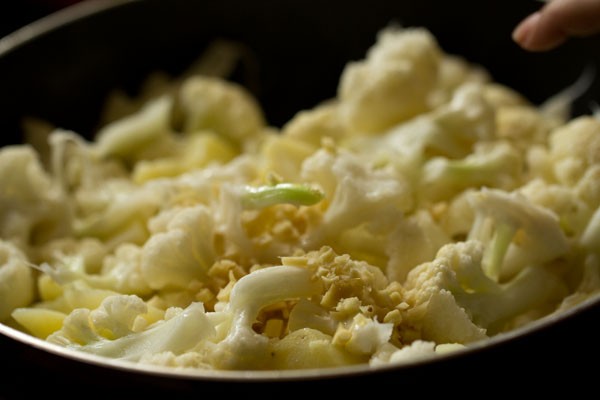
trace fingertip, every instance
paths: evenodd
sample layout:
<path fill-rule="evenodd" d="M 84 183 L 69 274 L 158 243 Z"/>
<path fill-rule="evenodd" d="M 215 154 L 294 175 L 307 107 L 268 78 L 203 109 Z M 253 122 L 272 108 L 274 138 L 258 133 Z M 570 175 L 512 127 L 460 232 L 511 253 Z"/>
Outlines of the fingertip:
<path fill-rule="evenodd" d="M 548 23 L 548 13 L 541 10 L 530 15 L 521 22 L 517 26 L 513 31 L 512 36 L 513 40 L 523 49 L 536 52 L 547 51 L 555 48 L 566 41 L 567 37 L 565 33 L 560 29 Z"/>
<path fill-rule="evenodd" d="M 526 49 L 531 49 L 532 40 L 534 36 L 534 32 L 539 21 L 541 16 L 540 12 L 535 12 L 529 16 L 519 23 L 512 33 L 512 39 L 520 46 Z"/>

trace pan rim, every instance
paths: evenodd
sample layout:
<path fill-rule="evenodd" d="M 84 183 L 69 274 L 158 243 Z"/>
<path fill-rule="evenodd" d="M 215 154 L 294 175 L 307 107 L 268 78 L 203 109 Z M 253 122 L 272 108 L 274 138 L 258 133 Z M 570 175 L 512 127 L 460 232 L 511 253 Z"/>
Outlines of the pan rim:
<path fill-rule="evenodd" d="M 31 41 L 36 39 L 45 34 L 87 17 L 131 3 L 143 1 L 141 0 L 86 0 L 63 8 L 29 23 L 6 35 L 0 38 L 0 58 Z"/>

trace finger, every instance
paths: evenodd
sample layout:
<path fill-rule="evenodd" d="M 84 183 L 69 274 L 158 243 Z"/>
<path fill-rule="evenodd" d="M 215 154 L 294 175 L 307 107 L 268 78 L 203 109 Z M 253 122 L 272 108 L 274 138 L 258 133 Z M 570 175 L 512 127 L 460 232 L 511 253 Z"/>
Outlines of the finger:
<path fill-rule="evenodd" d="M 540 11 L 531 15 L 521 22 L 513 32 L 513 39 L 525 49 L 533 51 L 543 51 L 552 49 L 563 43 L 570 37 L 581 37 L 595 34 L 600 32 L 600 0 L 555 0 L 545 5 Z"/>

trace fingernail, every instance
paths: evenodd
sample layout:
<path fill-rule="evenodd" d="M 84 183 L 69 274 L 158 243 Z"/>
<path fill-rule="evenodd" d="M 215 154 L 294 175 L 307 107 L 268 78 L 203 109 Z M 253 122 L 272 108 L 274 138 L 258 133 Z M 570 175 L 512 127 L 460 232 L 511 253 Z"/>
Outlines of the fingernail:
<path fill-rule="evenodd" d="M 522 21 L 514 30 L 512 34 L 513 40 L 523 47 L 527 48 L 531 41 L 533 36 L 533 33 L 538 22 L 541 14 L 539 12 L 535 12 Z"/>

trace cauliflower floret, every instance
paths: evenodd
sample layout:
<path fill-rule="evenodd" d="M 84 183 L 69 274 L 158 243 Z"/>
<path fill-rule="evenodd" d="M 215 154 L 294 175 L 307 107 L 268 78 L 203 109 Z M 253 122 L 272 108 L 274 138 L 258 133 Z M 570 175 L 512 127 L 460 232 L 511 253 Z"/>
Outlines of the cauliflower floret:
<path fill-rule="evenodd" d="M 96 238 L 92 238 L 88 237 L 79 239 L 74 237 L 62 237 L 45 243 L 34 250 L 30 251 L 31 255 L 31 259 L 33 263 L 46 263 L 53 265 L 65 257 L 72 257 L 79 256 L 83 260 L 83 264 L 87 273 L 97 273 L 101 270 L 104 259 L 109 253 L 106 245 Z"/>
<path fill-rule="evenodd" d="M 475 220 L 467 238 L 479 240 L 487 244 L 486 253 L 483 263 L 486 273 L 494 279 L 504 280 L 513 276 L 529 265 L 542 265 L 563 255 L 569 251 L 569 243 L 556 214 L 547 208 L 534 204 L 517 191 L 509 193 L 501 190 L 485 188 L 479 191 L 470 193 L 470 200 L 475 213 Z"/>
<path fill-rule="evenodd" d="M 484 86 L 484 96 L 487 101 L 494 109 L 499 110 L 505 107 L 517 107 L 522 106 L 526 107 L 530 105 L 529 101 L 520 93 L 513 89 L 497 82 L 487 81 Z"/>
<path fill-rule="evenodd" d="M 429 145 L 438 152 L 453 157 L 458 157 L 468 154 L 471 150 L 472 145 L 476 142 L 490 140 L 495 137 L 495 110 L 485 97 L 484 85 L 473 82 L 469 82 L 458 87 L 449 103 L 432 111 L 430 116 L 440 128 L 442 136 L 436 136 L 434 140 L 429 140 Z"/>
<path fill-rule="evenodd" d="M 598 207 L 592 215 L 587 225 L 583 231 L 579 240 L 579 243 L 582 248 L 589 252 L 600 253 L 600 207 Z"/>
<path fill-rule="evenodd" d="M 526 150 L 535 144 L 546 144 L 550 131 L 557 125 L 550 121 L 534 107 L 520 104 L 500 107 L 496 110 L 496 131 L 498 137 L 509 141 L 517 148 L 522 151 Z"/>
<path fill-rule="evenodd" d="M 227 335 L 212 348 L 211 355 L 211 363 L 219 368 L 230 369 L 260 369 L 268 366 L 270 345 L 268 337 L 257 333 L 252 329 L 252 325 L 261 309 L 267 305 L 290 299 L 307 298 L 321 291 L 321 285 L 319 281 L 312 279 L 312 275 L 309 269 L 292 266 L 275 266 L 257 270 L 243 277 L 235 283 L 229 297 L 229 301 L 223 312 L 228 313 L 225 323 Z M 224 328 L 217 327 L 217 331 Z"/>
<path fill-rule="evenodd" d="M 63 327 L 48 338 L 51 342 L 66 344 L 75 343 L 73 344 L 84 345 L 91 341 L 100 340 L 108 338 L 111 340 L 131 334 L 135 319 L 147 312 L 147 306 L 139 297 L 132 295 L 112 295 L 105 298 L 96 309 L 82 308 L 84 307 L 74 309 L 67 317 L 63 323 Z"/>
<path fill-rule="evenodd" d="M 143 276 L 140 265 L 141 250 L 138 246 L 131 244 L 123 244 L 116 249 L 115 253 L 104 258 L 101 270 L 96 273 L 90 273 L 84 253 L 77 253 L 70 255 L 55 255 L 56 261 L 51 265 L 43 262 L 38 268 L 42 271 L 57 284 L 63 286 L 79 280 L 94 288 L 111 290 L 120 293 L 126 294 L 147 295 L 151 293 L 151 289 Z"/>
<path fill-rule="evenodd" d="M 447 54 L 443 54 L 440 60 L 438 71 L 438 78 L 434 89 L 430 96 L 429 101 L 431 108 L 436 108 L 448 102 L 452 98 L 454 91 L 465 83 L 472 82 L 482 84 L 490 81 L 489 73 L 482 67 L 472 64 L 463 58 L 455 55 Z"/>
<path fill-rule="evenodd" d="M 474 241 L 470 243 L 449 244 L 440 249 L 439 254 L 433 261 L 421 264 L 410 271 L 404 285 L 406 302 L 411 306 L 406 313 L 406 323 L 418 331 L 418 338 L 437 343 L 468 343 L 481 340 L 487 337 L 485 328 L 477 326 L 471 319 L 467 311 L 459 305 L 453 295 L 452 290 L 462 290 L 453 266 L 459 263 L 465 266 L 455 266 L 464 270 L 480 268 L 478 264 L 482 256 L 482 247 Z M 457 257 L 448 258 L 448 254 L 455 247 L 459 247 L 455 252 L 461 254 Z"/>
<path fill-rule="evenodd" d="M 522 160 L 518 151 L 507 142 L 498 141 L 496 142 L 482 142 L 476 144 L 471 154 L 462 159 L 454 160 L 443 157 L 435 157 L 426 162 L 423 167 L 420 185 L 420 192 L 421 200 L 434 202 L 451 199 L 459 192 L 469 188 L 491 187 L 509 190 L 516 188 L 521 183 L 522 167 Z"/>
<path fill-rule="evenodd" d="M 550 184 L 540 179 L 532 179 L 517 190 L 522 194 L 530 201 L 534 204 L 541 206 L 555 213 L 559 220 L 561 228 L 567 236 L 579 238 L 589 221 L 593 212 L 590 208 L 587 203 L 580 199 L 575 191 L 566 186 L 558 184 Z"/>
<path fill-rule="evenodd" d="M 568 310 L 584 302 L 594 298 L 600 294 L 600 256 L 597 254 L 590 254 L 585 259 L 583 265 L 583 270 L 581 279 L 575 291 L 564 298 L 559 306 L 554 313 L 558 315 L 563 312 Z"/>
<path fill-rule="evenodd" d="M 113 255 L 107 255 L 103 260 L 103 264 L 100 272 L 100 276 L 107 279 L 110 282 L 107 287 L 117 292 L 127 294 L 134 294 L 140 296 L 144 296 L 149 295 L 152 291 L 144 276 L 141 266 L 142 253 L 142 249 L 138 246 L 131 244 L 123 244 L 116 249 Z"/>
<path fill-rule="evenodd" d="M 428 110 L 428 96 L 435 86 L 438 74 L 438 66 L 441 52 L 435 39 L 429 32 L 423 29 L 405 29 L 387 28 L 378 35 L 377 42 L 368 52 L 366 60 L 347 64 L 342 74 L 338 90 L 338 96 L 341 102 L 341 112 L 348 128 L 361 132 L 379 132 Z"/>
<path fill-rule="evenodd" d="M 582 177 L 585 173 L 587 169 L 594 165 L 600 164 L 600 120 L 589 116 L 580 116 L 553 131 L 549 137 L 550 151 L 554 168 L 554 173 L 557 181 L 570 187 L 574 186 Z"/>
<path fill-rule="evenodd" d="M 202 204 L 191 207 L 182 208 L 174 215 L 170 212 L 171 218 L 164 232 L 155 232 L 144 245 L 141 256 L 141 274 L 150 287 L 154 289 L 176 288 L 183 289 L 187 287 L 191 281 L 201 279 L 206 276 L 207 271 L 215 260 L 214 237 L 214 221 L 209 209 Z"/>
<path fill-rule="evenodd" d="M 310 110 L 304 110 L 299 112 L 288 122 L 283 126 L 281 134 L 292 139 L 300 141 L 316 149 L 321 145 L 323 138 L 329 138 L 336 142 L 343 138 L 349 133 L 342 122 L 340 115 L 340 107 L 338 101 L 331 101 L 320 105 Z"/>
<path fill-rule="evenodd" d="M 460 241 L 465 239 L 472 227 L 473 222 L 475 218 L 475 213 L 470 200 L 472 193 L 480 189 L 467 189 L 461 192 L 449 201 L 436 204 L 432 208 L 432 212 L 436 219 L 438 225 L 448 237 L 456 241 Z"/>
<path fill-rule="evenodd" d="M 431 214 L 425 210 L 418 210 L 416 213 L 404 219 L 390 235 L 387 247 L 387 253 L 389 258 L 385 269 L 386 275 L 390 281 L 404 282 L 409 271 L 416 266 L 424 262 L 431 260 L 442 246 L 451 241 L 451 237 L 445 233 L 441 226 L 434 221 Z"/>
<path fill-rule="evenodd" d="M 11 314 L 14 309 L 28 305 L 34 300 L 35 294 L 35 281 L 32 269 L 25 255 L 13 244 L 4 240 L 0 240 L 0 297 L 2 300 L 0 303 L 0 321 L 5 321 Z"/>
<path fill-rule="evenodd" d="M 94 187 L 83 187 L 75 194 L 75 200 L 79 213 L 73 225 L 76 237 L 94 237 L 100 239 L 112 249 L 123 243 L 143 244 L 148 239 L 148 233 L 146 227 L 146 221 L 160 209 L 162 202 L 167 199 L 167 192 L 164 187 L 158 185 L 136 186 L 130 181 L 123 179 L 112 179 L 103 183 L 101 191 Z"/>
<path fill-rule="evenodd" d="M 194 76 L 184 81 L 179 93 L 179 107 L 178 111 L 181 115 L 183 131 L 189 133 L 201 130 L 209 130 L 226 138 L 242 148 L 244 144 L 260 137 L 266 124 L 260 106 L 248 91 L 240 85 L 216 77 Z"/>
<path fill-rule="evenodd" d="M 404 212 L 412 206 L 412 197 L 407 184 L 389 171 L 376 169 L 365 165 L 351 153 L 342 150 L 333 152 L 322 149 L 306 160 L 303 166 L 303 176 L 307 181 L 316 183 L 323 189 L 328 206 L 324 212 L 321 223 L 309 231 L 307 248 L 318 248 L 325 243 L 330 244 L 339 252 L 376 258 L 385 257 L 385 235 L 391 232 L 402 219 Z M 382 238 L 374 241 L 367 238 Z M 363 234 L 364 229 L 370 234 Z"/>
<path fill-rule="evenodd" d="M 577 184 L 575 188 L 575 192 L 578 197 L 592 208 L 600 206 L 600 163 L 589 167 Z"/>
<path fill-rule="evenodd" d="M 125 336 L 134 332 L 134 327 L 139 316 L 145 314 L 148 310 L 148 308 L 141 298 L 134 295 L 126 295 L 122 296 L 113 296 L 109 297 L 103 301 L 100 307 L 90 312 L 90 321 L 96 331 L 100 335 L 111 340 L 117 338 Z"/>
<path fill-rule="evenodd" d="M 100 158 L 115 157 L 132 160 L 136 159 L 135 155 L 153 142 L 158 141 L 170 134 L 170 118 L 174 101 L 169 97 L 165 96 L 150 101 L 139 111 L 133 114 L 119 119 L 106 125 L 97 134 L 94 149 Z"/>
<path fill-rule="evenodd" d="M 144 356 L 168 351 L 176 354 L 180 354 L 192 348 L 202 340 L 214 334 L 214 327 L 207 317 L 201 303 L 192 303 L 184 310 L 174 310 L 171 317 L 153 324 L 138 332 L 134 331 L 136 319 L 143 318 L 147 310 L 146 304 L 136 296 L 117 295 L 106 298 L 98 309 L 79 308 L 70 313 L 64 321 L 62 328 L 47 338 L 49 342 L 76 349 L 85 352 L 108 357 L 132 361 L 137 361 Z"/>
<path fill-rule="evenodd" d="M 405 283 L 406 301 L 411 307 L 407 312 L 407 322 L 415 327 L 420 333 L 420 338 L 438 343 L 470 343 L 480 340 L 503 329 L 504 324 L 523 313 L 530 310 L 556 304 L 567 292 L 565 285 L 559 278 L 541 267 L 527 267 L 513 279 L 505 283 L 499 284 L 487 277 L 482 269 L 484 246 L 481 242 L 472 240 L 446 245 L 441 248 L 434 260 L 420 265 L 410 272 Z"/>
<path fill-rule="evenodd" d="M 42 243 L 47 240 L 64 235 L 70 234 L 71 213 L 70 204 L 61 188 L 53 183 L 52 178 L 44 170 L 34 150 L 28 145 L 22 146 L 7 146 L 0 149 L 0 215 L 0 238 L 18 243 L 24 250 L 31 244 Z"/>
<path fill-rule="evenodd" d="M 311 156 L 318 148 L 303 141 L 290 136 L 282 135 L 274 135 L 265 140 L 261 150 L 262 165 L 265 177 L 276 176 L 284 181 L 293 182 L 297 182 L 301 181 L 301 167 L 304 160 Z"/>
<path fill-rule="evenodd" d="M 429 112 L 421 114 L 407 121 L 397 124 L 379 135 L 366 137 L 351 137 L 340 145 L 351 150 L 360 157 L 372 163 L 394 166 L 398 171 L 397 175 L 410 181 L 418 182 L 423 164 L 432 157 L 440 156 L 452 159 L 463 158 L 472 153 L 475 143 L 489 141 L 495 139 L 494 110 L 484 97 L 483 86 L 469 81 L 454 91 L 451 101 Z"/>
<path fill-rule="evenodd" d="M 89 287 L 85 281 L 78 280 L 61 285 L 54 283 L 53 291 L 49 288 L 51 279 L 49 275 L 41 275 L 39 282 L 39 291 L 45 296 L 42 301 L 30 306 L 15 309 L 11 315 L 25 330 L 38 337 L 46 339 L 49 335 L 62 329 L 66 318 L 77 309 L 94 309 L 100 307 L 105 299 L 119 294 L 111 290 Z M 148 314 L 148 319 L 154 321 L 162 318 L 161 312 Z"/>
<path fill-rule="evenodd" d="M 324 247 L 317 251 L 313 251 L 303 255 L 282 258 L 282 264 L 302 266 L 314 270 L 314 276 L 319 279 L 322 285 L 322 292 L 312 299 L 312 303 L 300 303 L 294 309 L 290 315 L 289 324 L 290 329 L 308 322 L 315 328 L 332 335 L 332 343 L 357 357 L 369 357 L 392 338 L 394 326 L 401 322 L 401 318 L 394 318 L 398 304 L 402 301 L 399 285 L 390 283 L 380 269 L 362 261 L 353 260 L 347 255 L 338 255 L 329 247 Z"/>

